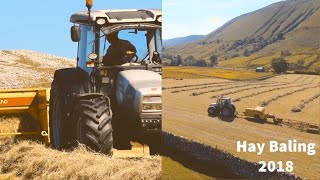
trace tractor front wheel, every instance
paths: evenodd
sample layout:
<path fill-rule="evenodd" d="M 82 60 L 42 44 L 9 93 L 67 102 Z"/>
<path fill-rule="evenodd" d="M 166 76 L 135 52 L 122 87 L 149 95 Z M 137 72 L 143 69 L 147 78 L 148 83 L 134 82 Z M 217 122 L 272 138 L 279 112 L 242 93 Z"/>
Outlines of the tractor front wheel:
<path fill-rule="evenodd" d="M 217 109 L 213 107 L 209 107 L 207 111 L 210 116 L 217 116 L 218 114 Z"/>
<path fill-rule="evenodd" d="M 92 96 L 87 96 L 81 97 L 78 101 L 74 111 L 75 117 L 75 122 L 76 130 L 75 135 L 78 142 L 87 146 L 91 149 L 95 151 L 109 155 L 112 155 L 113 143 L 112 128 L 111 124 L 112 114 L 109 105 L 105 99 L 101 96 Z"/>

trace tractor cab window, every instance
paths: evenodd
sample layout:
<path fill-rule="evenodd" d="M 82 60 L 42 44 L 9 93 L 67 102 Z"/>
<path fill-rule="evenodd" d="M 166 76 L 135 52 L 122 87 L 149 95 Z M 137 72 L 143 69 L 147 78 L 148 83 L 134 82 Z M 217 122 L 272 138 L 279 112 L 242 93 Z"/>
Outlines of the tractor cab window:
<path fill-rule="evenodd" d="M 218 104 L 222 106 L 223 106 L 230 103 L 230 100 L 228 99 L 219 99 L 219 100 Z"/>
<path fill-rule="evenodd" d="M 118 32 L 118 38 L 122 40 L 129 41 L 135 48 L 137 52 L 136 53 L 136 54 L 138 58 L 138 62 L 140 62 L 148 53 L 148 51 L 145 38 L 145 32 L 143 31 L 127 30 L 123 30 Z M 100 57 L 106 56 L 105 55 L 106 53 L 111 44 L 108 41 L 105 37 L 106 36 L 103 36 L 100 41 L 101 42 L 100 51 Z"/>
<path fill-rule="evenodd" d="M 123 40 L 128 41 L 133 45 L 136 50 L 136 56 L 133 60 L 133 61 L 140 62 L 148 60 L 152 57 L 152 54 L 156 51 L 161 55 L 162 44 L 161 43 L 160 30 L 151 29 L 145 30 L 147 29 L 126 29 L 118 32 L 118 38 Z M 102 59 L 104 55 L 105 56 L 107 51 L 110 46 L 110 44 L 104 35 L 100 40 L 100 56 Z M 137 60 L 135 59 L 138 58 Z"/>

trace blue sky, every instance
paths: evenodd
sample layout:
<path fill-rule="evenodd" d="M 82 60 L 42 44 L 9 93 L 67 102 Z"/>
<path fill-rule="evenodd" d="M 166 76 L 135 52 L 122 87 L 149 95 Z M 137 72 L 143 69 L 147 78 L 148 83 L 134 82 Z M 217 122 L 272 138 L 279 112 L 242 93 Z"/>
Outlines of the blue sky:
<path fill-rule="evenodd" d="M 281 0 L 163 0 L 163 38 L 166 39 L 177 37 L 181 37 L 189 35 L 200 34 L 207 34 L 211 32 L 233 18 L 246 13 L 251 12 Z"/>
<path fill-rule="evenodd" d="M 76 58 L 76 43 L 71 42 L 70 37 L 70 28 L 72 24 L 69 22 L 69 18 L 72 13 L 81 10 L 86 10 L 85 5 L 85 0 L 9 0 L 1 2 L 0 14 L 1 18 L 0 39 L 0 49 L 27 49 L 72 58 Z M 161 0 L 124 0 L 94 0 L 94 4 L 93 9 L 147 8 L 163 8 L 163 36 L 165 39 L 169 38 L 185 36 L 193 34 L 207 34 L 233 18 L 242 14 L 256 10 L 280 0 Z"/>
<path fill-rule="evenodd" d="M 76 43 L 73 43 L 70 38 L 70 27 L 73 25 L 69 21 L 71 14 L 77 11 L 86 10 L 85 4 L 85 0 L 9 0 L 1 2 L 1 8 L 0 15 L 1 19 L 0 34 L 0 49 L 26 49 L 43 52 L 65 57 L 74 58 L 76 57 Z M 117 9 L 146 8 L 161 9 L 161 0 L 93 0 L 93 9 Z"/>

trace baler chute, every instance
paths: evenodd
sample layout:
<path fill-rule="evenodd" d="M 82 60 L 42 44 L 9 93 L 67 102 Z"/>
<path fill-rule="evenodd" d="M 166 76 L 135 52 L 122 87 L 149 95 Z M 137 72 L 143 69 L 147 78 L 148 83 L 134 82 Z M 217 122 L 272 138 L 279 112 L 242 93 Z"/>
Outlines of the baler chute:
<path fill-rule="evenodd" d="M 6 132 L 0 131 L 0 136 L 4 136 L 27 135 L 38 135 L 42 140 L 46 144 L 50 144 L 49 133 L 49 116 L 48 118 L 49 105 L 48 104 L 50 96 L 50 89 L 17 89 L 13 90 L 0 90 L 0 115 L 9 114 L 27 114 L 38 124 L 37 128 L 31 131 L 21 132 L 22 131 Z"/>

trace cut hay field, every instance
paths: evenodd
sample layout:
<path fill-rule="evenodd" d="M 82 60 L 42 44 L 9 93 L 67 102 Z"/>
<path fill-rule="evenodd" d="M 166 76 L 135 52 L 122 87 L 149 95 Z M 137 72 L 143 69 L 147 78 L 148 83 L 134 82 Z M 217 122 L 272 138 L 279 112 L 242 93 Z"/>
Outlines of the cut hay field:
<path fill-rule="evenodd" d="M 191 78 L 195 79 L 202 78 L 221 78 L 225 79 L 242 80 L 256 79 L 269 77 L 273 75 L 272 73 L 256 73 L 255 71 L 239 70 L 232 69 L 210 68 L 196 67 L 192 67 L 188 66 L 190 67 L 163 67 L 163 77 L 164 79 L 169 78 Z"/>
<path fill-rule="evenodd" d="M 249 107 L 255 107 L 260 104 L 265 104 L 267 113 L 273 114 L 277 117 L 284 118 L 288 118 L 309 123 L 320 124 L 320 113 L 319 109 L 320 101 L 320 77 L 311 75 L 301 75 L 291 74 L 289 75 L 278 75 L 265 80 L 235 81 L 224 79 L 212 78 L 172 79 L 163 79 L 163 128 L 167 131 L 203 143 L 225 150 L 239 157 L 252 161 L 257 162 L 261 160 L 286 161 L 290 160 L 294 162 L 294 172 L 297 176 L 313 179 L 320 177 L 320 145 L 320 136 L 316 134 L 312 134 L 300 131 L 292 128 L 265 123 L 254 122 L 243 118 L 236 118 L 232 121 L 224 121 L 214 117 L 208 117 L 207 110 L 209 104 L 216 101 L 218 96 L 226 95 L 237 101 L 235 103 L 238 112 L 242 112 Z M 317 142 L 316 156 L 310 156 L 305 153 L 270 153 L 265 150 L 263 154 L 259 156 L 255 153 L 240 153 L 236 152 L 236 140 L 245 140 L 249 142 L 255 142 L 266 143 L 267 149 L 270 140 L 276 140 L 280 142 L 286 142 L 291 139 L 295 139 L 299 142 Z M 292 112 L 291 109 L 300 104 L 304 104 L 300 112 Z"/>
<path fill-rule="evenodd" d="M 94 179 L 156 179 L 160 178 L 161 172 L 161 156 L 151 156 L 147 155 L 143 156 L 136 156 L 135 153 L 122 151 L 118 153 L 116 151 L 117 156 L 110 157 L 89 151 L 83 146 L 71 151 L 60 151 L 52 149 L 40 143 L 36 142 L 34 138 L 30 137 L 23 138 L 21 137 L 0 137 L 0 179 Z M 29 124 L 26 122 L 31 120 L 24 117 L 0 117 L 1 129 L 2 132 L 12 132 L 18 129 L 21 129 L 21 124 Z M 29 128 L 24 126 L 23 130 L 27 130 Z"/>

